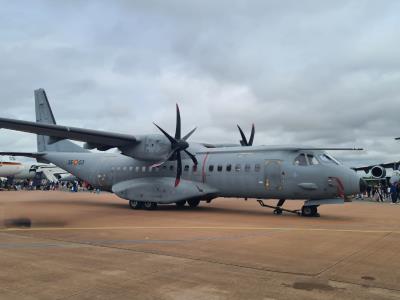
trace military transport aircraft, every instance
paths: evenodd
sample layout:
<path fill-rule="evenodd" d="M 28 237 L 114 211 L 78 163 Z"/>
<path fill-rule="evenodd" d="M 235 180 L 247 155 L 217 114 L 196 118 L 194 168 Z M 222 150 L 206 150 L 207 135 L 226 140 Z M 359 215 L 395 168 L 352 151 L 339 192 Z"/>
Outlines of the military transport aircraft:
<path fill-rule="evenodd" d="M 348 196 L 359 193 L 365 189 L 365 183 L 355 171 L 344 166 L 324 150 L 355 150 L 339 148 L 320 148 L 296 146 L 231 146 L 225 147 L 199 143 L 189 143 L 188 139 L 194 133 L 195 128 L 182 137 L 180 112 L 177 105 L 176 126 L 175 135 L 172 136 L 159 126 L 155 124 L 162 134 L 134 135 L 116 133 L 57 125 L 44 90 L 35 90 L 36 122 L 32 122 L 0 118 L 0 128 L 8 129 L 38 134 L 37 140 L 38 152 L 28 153 L 7 152 L 8 155 L 19 155 L 36 158 L 40 162 L 50 162 L 103 190 L 109 191 L 128 201 L 132 208 L 156 209 L 157 205 L 175 203 L 179 206 L 184 206 L 186 202 L 192 207 L 196 207 L 201 200 L 210 201 L 217 197 L 257 198 L 261 205 L 273 208 L 278 215 L 287 210 L 282 208 L 285 199 L 306 199 L 301 210 L 291 211 L 306 216 L 318 216 L 317 209 L 319 205 L 345 202 Z M 101 151 L 117 147 L 121 153 L 95 153 L 88 150 L 96 148 Z M 266 205 L 261 199 L 280 199 L 277 206 Z M 66 139 L 86 142 L 83 148 Z M 248 141 L 242 137 L 242 144 L 252 144 L 253 138 Z"/>
<path fill-rule="evenodd" d="M 356 171 L 364 171 L 366 174 L 370 172 L 372 177 L 375 179 L 385 179 L 386 177 L 386 169 L 392 169 L 393 171 L 391 176 L 390 177 L 389 181 L 392 185 L 396 184 L 400 182 L 400 161 L 395 162 L 385 163 L 380 164 L 365 166 L 351 168 Z M 396 138 L 394 139 L 396 140 L 400 140 L 400 137 Z"/>

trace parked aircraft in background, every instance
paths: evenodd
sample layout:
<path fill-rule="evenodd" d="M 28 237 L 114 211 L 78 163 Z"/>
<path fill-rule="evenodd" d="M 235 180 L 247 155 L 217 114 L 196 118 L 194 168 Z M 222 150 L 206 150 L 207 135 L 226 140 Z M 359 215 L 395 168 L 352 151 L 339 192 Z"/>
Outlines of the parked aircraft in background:
<path fill-rule="evenodd" d="M 38 166 L 37 164 L 28 164 L 17 161 L 15 157 L 9 156 L 0 156 L 0 177 L 19 179 L 33 179 L 36 174 L 36 170 Z"/>
<path fill-rule="evenodd" d="M 42 173 L 48 180 L 55 182 L 55 181 L 76 180 L 76 177 L 72 175 L 64 170 L 54 165 L 43 164 L 37 163 L 26 163 L 17 161 L 15 157 L 11 156 L 0 156 L 0 177 L 6 178 L 14 180 L 19 180 L 34 179 L 38 173 Z"/>
<path fill-rule="evenodd" d="M 392 185 L 397 183 L 400 182 L 400 173 L 399 169 L 400 165 L 400 161 L 398 162 L 385 163 L 381 164 L 373 165 L 357 167 L 353 168 L 355 171 L 364 171 L 365 173 L 366 174 L 371 173 L 372 178 L 377 179 L 386 179 L 386 175 L 387 175 L 386 169 L 392 169 L 393 171 L 391 176 L 390 177 L 389 181 Z"/>
<path fill-rule="evenodd" d="M 318 205 L 337 203 L 343 203 L 351 195 L 359 193 L 366 188 L 366 184 L 354 171 L 342 165 L 324 150 L 355 150 L 346 148 L 320 148 L 301 146 L 234 146 L 224 147 L 201 143 L 187 142 L 196 129 L 183 136 L 181 132 L 181 120 L 178 105 L 177 107 L 175 135 L 172 136 L 159 126 L 155 124 L 162 134 L 133 135 L 70 127 L 57 125 L 44 90 L 35 90 L 36 122 L 32 122 L 0 118 L 0 128 L 4 128 L 38 134 L 38 152 L 26 153 L 6 153 L 36 158 L 40 162 L 52 163 L 97 187 L 114 193 L 120 197 L 128 200 L 131 208 L 155 209 L 158 204 L 176 203 L 180 207 L 187 203 L 194 208 L 203 200 L 210 201 L 217 197 L 257 198 L 263 206 L 273 207 L 278 215 L 287 210 L 281 208 L 286 199 L 306 199 L 301 210 L 303 216 L 317 216 Z M 96 148 L 102 151 L 117 147 L 122 153 L 94 153 L 87 150 Z M 279 199 L 277 206 L 265 205 L 262 199 Z M 86 142 L 84 149 L 66 139 Z M 253 137 L 248 141 L 242 137 L 242 142 L 252 143 Z"/>
<path fill-rule="evenodd" d="M 396 184 L 400 182 L 400 161 L 395 162 L 385 163 L 380 164 L 365 166 L 351 168 L 356 171 L 364 171 L 365 173 L 366 174 L 371 173 L 372 178 L 375 179 L 386 179 L 386 175 L 387 175 L 386 169 L 392 169 L 393 171 L 391 176 L 389 180 L 390 184 Z M 400 137 L 396 138 L 394 139 L 396 140 L 400 140 Z"/>

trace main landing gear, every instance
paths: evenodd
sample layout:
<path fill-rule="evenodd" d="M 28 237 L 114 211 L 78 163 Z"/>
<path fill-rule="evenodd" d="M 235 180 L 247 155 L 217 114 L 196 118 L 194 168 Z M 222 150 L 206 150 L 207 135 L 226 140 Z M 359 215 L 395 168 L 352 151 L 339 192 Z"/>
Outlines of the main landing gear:
<path fill-rule="evenodd" d="M 156 202 L 147 201 L 145 202 L 133 200 L 129 200 L 129 206 L 133 209 L 141 209 L 143 208 L 147 210 L 156 210 L 158 205 Z M 200 204 L 200 200 L 198 199 L 193 199 L 191 200 L 184 201 L 186 200 L 184 200 L 176 202 L 177 209 L 178 208 L 183 208 L 188 202 L 189 207 L 194 208 L 195 208 Z"/>
<path fill-rule="evenodd" d="M 132 209 L 141 209 L 143 206 L 143 202 L 132 200 L 131 201 L 130 199 L 129 204 Z"/>
<path fill-rule="evenodd" d="M 144 202 L 132 200 L 131 201 L 130 199 L 129 204 L 132 209 L 140 209 L 145 208 L 147 210 L 155 210 L 157 207 L 157 203 L 155 202 Z"/>
<path fill-rule="evenodd" d="M 312 217 L 318 217 L 320 216 L 318 212 L 318 205 L 310 206 L 303 206 L 301 210 L 291 210 L 282 208 L 283 203 L 284 205 L 285 199 L 280 199 L 277 204 L 277 206 L 268 205 L 263 202 L 263 200 L 257 200 L 258 203 L 263 207 L 271 208 L 274 209 L 273 213 L 280 216 L 283 212 L 287 212 L 299 215 L 299 216 Z"/>

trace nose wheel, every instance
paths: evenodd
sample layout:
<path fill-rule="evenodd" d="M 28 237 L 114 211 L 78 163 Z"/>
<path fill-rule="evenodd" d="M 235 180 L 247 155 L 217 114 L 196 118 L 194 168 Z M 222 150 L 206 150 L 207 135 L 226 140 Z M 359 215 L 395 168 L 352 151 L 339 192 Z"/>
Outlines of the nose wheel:
<path fill-rule="evenodd" d="M 318 206 L 316 205 L 312 205 L 314 206 L 303 206 L 301 210 L 301 215 L 305 217 L 318 217 L 320 216 L 318 212 Z"/>

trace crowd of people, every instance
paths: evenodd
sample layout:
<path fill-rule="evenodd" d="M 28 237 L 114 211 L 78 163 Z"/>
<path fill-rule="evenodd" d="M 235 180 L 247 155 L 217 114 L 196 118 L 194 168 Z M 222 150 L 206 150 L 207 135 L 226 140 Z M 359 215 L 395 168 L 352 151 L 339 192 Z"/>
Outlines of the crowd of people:
<path fill-rule="evenodd" d="M 75 192 L 84 191 L 99 192 L 95 189 L 89 184 L 84 181 L 70 181 L 66 182 L 62 181 L 60 182 L 56 182 L 50 181 L 46 179 L 42 179 L 38 181 L 36 180 L 25 180 L 11 181 L 7 179 L 0 179 L 0 190 L 14 190 L 18 191 L 23 190 L 32 190 L 53 191 L 57 190 L 62 191 L 66 191 Z"/>
<path fill-rule="evenodd" d="M 360 195 L 359 198 L 364 199 L 364 197 L 367 197 L 368 199 L 372 199 L 378 202 L 392 201 L 390 202 L 393 204 L 399 204 L 400 202 L 400 182 L 396 182 L 398 183 L 391 184 L 385 185 L 387 184 L 369 185 L 368 186 L 366 192 L 364 195 Z"/>

